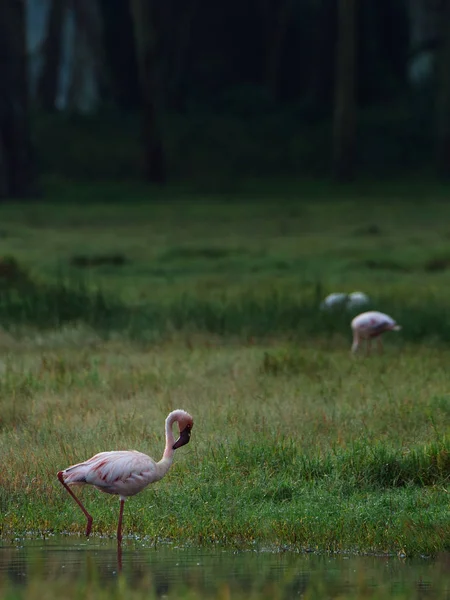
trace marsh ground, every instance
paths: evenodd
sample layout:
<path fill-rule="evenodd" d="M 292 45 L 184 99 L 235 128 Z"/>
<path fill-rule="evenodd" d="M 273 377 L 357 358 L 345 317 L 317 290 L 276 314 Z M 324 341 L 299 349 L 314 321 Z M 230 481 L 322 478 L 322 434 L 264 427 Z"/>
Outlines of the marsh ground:
<path fill-rule="evenodd" d="M 450 324 L 447 298 L 450 285 L 450 229 L 444 189 L 390 187 L 386 192 L 353 189 L 331 196 L 331 188 L 286 188 L 286 193 L 249 187 L 244 193 L 216 196 L 97 184 L 72 188 L 69 196 L 47 203 L 0 206 L 3 264 L 1 316 L 0 447 L 5 466 L 0 492 L 2 538 L 26 532 L 82 532 L 83 516 L 58 485 L 56 471 L 103 449 L 136 448 L 158 458 L 163 448 L 163 421 L 169 410 L 180 406 L 193 413 L 195 424 L 190 445 L 178 451 L 174 465 L 165 480 L 126 503 L 124 533 L 204 544 L 221 543 L 241 549 L 269 543 L 272 547 L 427 555 L 450 548 L 449 483 L 450 456 L 448 375 Z M 400 334 L 386 335 L 385 355 L 350 359 L 349 315 L 322 315 L 316 307 L 326 292 L 356 289 L 369 293 L 375 307 L 391 314 L 405 327 Z M 119 502 L 92 489 L 82 493 L 94 516 L 94 533 L 114 534 Z"/>

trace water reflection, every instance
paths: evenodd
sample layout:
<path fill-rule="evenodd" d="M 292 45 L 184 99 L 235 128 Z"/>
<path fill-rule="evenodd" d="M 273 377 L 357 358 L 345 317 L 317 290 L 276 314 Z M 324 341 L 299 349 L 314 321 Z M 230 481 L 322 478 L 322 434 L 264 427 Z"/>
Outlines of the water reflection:
<path fill-rule="evenodd" d="M 215 548 L 203 550 L 160 544 L 155 548 L 147 543 L 134 540 L 123 540 L 123 577 L 134 584 L 151 581 L 156 596 L 161 597 L 168 594 L 170 590 L 181 586 L 201 592 L 212 593 L 226 583 L 230 591 L 242 594 L 269 586 L 283 589 L 283 598 L 297 597 L 306 591 L 313 581 L 325 582 L 327 589 L 340 592 L 357 588 L 363 577 L 366 586 L 384 590 L 393 595 L 406 589 L 414 589 L 414 598 L 450 598 L 449 570 L 450 558 L 448 554 L 433 560 L 422 559 L 402 560 L 394 558 L 366 557 L 264 552 L 235 552 Z M 0 576 L 19 586 L 25 585 L 29 579 L 55 580 L 59 579 L 72 580 L 88 579 L 94 574 L 101 581 L 110 582 L 117 578 L 118 570 L 116 541 L 96 538 L 52 537 L 46 540 L 21 541 L 0 547 Z"/>

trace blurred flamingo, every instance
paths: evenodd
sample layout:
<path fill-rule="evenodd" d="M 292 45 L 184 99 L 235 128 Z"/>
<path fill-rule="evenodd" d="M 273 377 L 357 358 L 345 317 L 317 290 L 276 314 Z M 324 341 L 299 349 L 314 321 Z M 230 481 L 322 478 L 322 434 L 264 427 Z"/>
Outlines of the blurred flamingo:
<path fill-rule="evenodd" d="M 348 294 L 343 292 L 330 294 L 321 302 L 320 306 L 321 310 L 332 311 L 337 311 L 335 310 L 344 311 L 342 310 L 352 311 L 359 308 L 367 307 L 371 301 L 368 295 L 362 292 L 357 291 Z"/>
<path fill-rule="evenodd" d="M 362 340 L 366 341 L 366 349 L 367 355 L 370 351 L 371 343 L 372 338 L 377 338 L 379 351 L 382 352 L 382 342 L 379 336 L 386 331 L 397 331 L 402 328 L 388 315 L 377 311 L 369 311 L 358 315 L 352 320 L 351 325 L 353 336 L 352 353 L 356 352 Z"/>
<path fill-rule="evenodd" d="M 347 302 L 348 298 L 348 294 L 344 293 L 331 293 L 323 300 L 320 306 L 321 310 L 330 310 L 343 309 Z"/>
<path fill-rule="evenodd" d="M 354 310 L 358 308 L 363 308 L 370 304 L 371 301 L 368 295 L 363 292 L 357 291 L 349 294 L 346 306 L 346 310 L 350 311 Z"/>
<path fill-rule="evenodd" d="M 106 493 L 120 495 L 120 507 L 117 534 L 119 547 L 122 540 L 122 522 L 125 499 L 142 491 L 149 484 L 161 480 L 169 469 L 173 461 L 174 451 L 189 442 L 193 423 L 191 415 L 183 410 L 178 409 L 171 412 L 167 417 L 165 423 L 165 430 L 166 444 L 162 459 L 158 463 L 145 454 L 134 450 L 128 451 L 111 451 L 99 453 L 84 462 L 69 467 L 57 474 L 59 481 L 80 507 L 87 519 L 86 536 L 90 535 L 93 519 L 80 500 L 68 486 L 89 484 Z M 176 442 L 173 434 L 172 427 L 175 422 L 178 423 L 180 435 Z"/>

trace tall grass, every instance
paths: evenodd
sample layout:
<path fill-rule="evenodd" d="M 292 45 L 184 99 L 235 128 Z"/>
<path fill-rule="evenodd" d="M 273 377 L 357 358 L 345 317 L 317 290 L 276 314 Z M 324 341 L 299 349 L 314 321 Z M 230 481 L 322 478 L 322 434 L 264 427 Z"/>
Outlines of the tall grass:
<path fill-rule="evenodd" d="M 163 338 L 175 332 L 200 332 L 228 337 L 237 336 L 242 339 L 256 338 L 261 339 L 280 336 L 296 339 L 311 337 L 331 338 L 335 335 L 349 337 L 349 322 L 357 312 L 336 311 L 329 313 L 318 309 L 324 285 L 303 285 L 297 290 L 279 290 L 276 285 L 257 290 L 245 289 L 236 292 L 188 293 L 175 294 L 138 305 L 127 304 L 112 292 L 93 287 L 81 275 L 76 279 L 61 276 L 54 282 L 38 282 L 28 279 L 26 285 L 12 288 L 6 287 L 0 288 L 0 324 L 6 329 L 28 326 L 46 329 L 79 322 L 91 326 L 100 333 L 119 332 L 134 339 L 148 339 Z M 402 297 L 380 297 L 372 299 L 372 306 L 379 307 L 394 315 L 403 328 L 401 340 L 416 343 L 427 341 L 450 343 L 450 313 L 445 299 L 431 295 L 427 298 L 422 294 L 421 305 L 404 305 Z"/>

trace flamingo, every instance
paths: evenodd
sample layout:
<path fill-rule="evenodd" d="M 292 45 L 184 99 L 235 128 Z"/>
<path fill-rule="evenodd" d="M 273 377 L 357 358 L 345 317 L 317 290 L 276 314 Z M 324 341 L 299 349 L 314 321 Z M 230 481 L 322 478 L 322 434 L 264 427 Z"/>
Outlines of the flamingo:
<path fill-rule="evenodd" d="M 361 341 L 365 339 L 367 354 L 369 353 L 371 344 L 371 339 L 377 337 L 378 341 L 378 346 L 380 353 L 382 350 L 382 344 L 380 335 L 387 331 L 397 331 L 402 328 L 389 315 L 376 311 L 369 311 L 360 314 L 353 319 L 351 323 L 351 327 L 353 332 L 353 342 L 351 350 L 354 354 L 357 350 Z"/>
<path fill-rule="evenodd" d="M 346 304 L 349 296 L 345 293 L 331 293 L 323 300 L 320 306 L 321 310 L 333 310 L 340 309 L 344 308 Z"/>
<path fill-rule="evenodd" d="M 178 409 L 169 413 L 165 422 L 165 432 L 166 444 L 162 459 L 158 463 L 145 454 L 135 450 L 125 451 L 114 451 L 100 452 L 84 462 L 69 467 L 58 472 L 57 476 L 60 482 L 80 507 L 87 519 L 86 536 L 88 537 L 91 531 L 93 519 L 80 500 L 68 486 L 90 484 L 105 493 L 119 495 L 120 499 L 120 507 L 117 534 L 118 546 L 122 540 L 122 522 L 125 499 L 140 492 L 149 484 L 158 481 L 164 477 L 173 462 L 174 451 L 189 442 L 193 423 L 193 417 L 184 410 Z M 180 434 L 177 442 L 173 436 L 172 425 L 177 421 Z"/>
<path fill-rule="evenodd" d="M 370 304 L 370 299 L 368 295 L 360 291 L 356 291 L 349 294 L 346 308 L 350 311 L 358 308 L 362 308 Z"/>
<path fill-rule="evenodd" d="M 321 302 L 320 307 L 323 310 L 331 311 L 338 310 L 345 310 L 349 311 L 366 306 L 370 303 L 370 298 L 365 293 L 357 291 L 348 294 L 343 292 L 339 293 L 331 293 Z"/>

